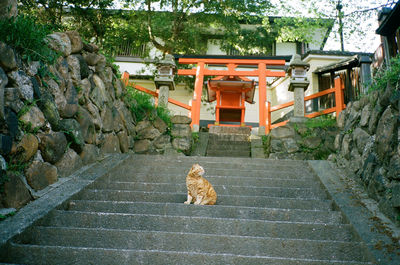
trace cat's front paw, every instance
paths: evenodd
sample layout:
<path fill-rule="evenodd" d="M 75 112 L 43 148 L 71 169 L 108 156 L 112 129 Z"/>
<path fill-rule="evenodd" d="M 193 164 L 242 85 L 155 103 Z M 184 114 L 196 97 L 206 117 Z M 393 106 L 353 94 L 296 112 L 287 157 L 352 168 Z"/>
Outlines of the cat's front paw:
<path fill-rule="evenodd" d="M 190 204 L 190 201 L 185 201 L 184 204 Z"/>

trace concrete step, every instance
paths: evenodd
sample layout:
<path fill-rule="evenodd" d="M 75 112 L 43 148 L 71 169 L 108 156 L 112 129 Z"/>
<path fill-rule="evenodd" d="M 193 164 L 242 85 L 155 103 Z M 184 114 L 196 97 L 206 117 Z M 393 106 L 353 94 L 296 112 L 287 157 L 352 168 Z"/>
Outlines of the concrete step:
<path fill-rule="evenodd" d="M 249 151 L 251 150 L 251 146 L 241 146 L 227 145 L 213 145 L 208 147 L 207 152 L 214 151 L 224 151 L 228 152 L 233 151 Z"/>
<path fill-rule="evenodd" d="M 219 195 L 217 201 L 217 205 L 243 206 L 254 207 L 266 207 L 273 208 L 294 209 L 317 210 L 328 210 L 332 209 L 332 202 L 328 200 L 292 198 L 285 198 L 261 196 L 241 196 Z M 117 201 L 156 202 L 183 203 L 186 199 L 186 193 L 151 192 L 115 190 L 103 190 L 87 189 L 73 197 L 73 199 L 80 200 L 98 200 Z M 206 207 L 213 207 L 211 206 L 203 206 Z"/>
<path fill-rule="evenodd" d="M 256 170 L 279 171 L 290 172 L 294 170 L 301 170 L 301 172 L 307 172 L 310 174 L 311 171 L 307 163 L 303 161 L 294 165 L 288 165 L 284 163 L 279 163 L 279 160 L 274 160 L 278 162 L 273 164 L 273 160 L 264 159 L 263 163 L 255 163 L 248 158 L 232 158 L 222 157 L 217 160 L 207 157 L 189 157 L 190 159 L 183 157 L 177 157 L 176 160 L 172 161 L 168 159 L 137 159 L 128 161 L 122 165 L 117 169 L 135 169 L 140 170 L 143 166 L 144 168 L 151 167 L 157 167 L 161 168 L 166 167 L 176 167 L 189 170 L 194 163 L 198 163 L 206 169 L 217 169 L 226 168 L 248 170 Z M 230 161 L 224 161 L 228 159 Z"/>
<path fill-rule="evenodd" d="M 51 227 L 68 227 L 112 229 L 153 231 L 176 232 L 221 235 L 247 236 L 260 237 L 300 239 L 342 241 L 358 241 L 351 226 L 346 224 L 324 224 L 270 221 L 241 219 L 202 217 L 197 217 L 158 215 L 152 215 L 117 213 L 66 211 L 57 210 L 52 212 L 49 216 L 39 222 L 37 225 Z"/>
<path fill-rule="evenodd" d="M 250 135 L 251 133 L 251 128 L 247 127 L 240 127 L 222 126 L 212 126 L 211 128 L 210 126 L 209 133 L 212 134 L 228 133 L 233 134 L 239 134 Z"/>
<path fill-rule="evenodd" d="M 327 195 L 323 190 L 315 188 L 298 188 L 270 187 L 248 186 L 215 185 L 213 186 L 218 195 L 227 195 L 250 196 L 266 196 L 275 197 L 300 198 L 327 199 Z M 154 183 L 132 182 L 97 182 L 89 186 L 93 189 L 124 190 L 154 192 L 161 192 L 184 193 L 188 191 L 185 183 L 180 184 L 168 183 Z"/>
<path fill-rule="evenodd" d="M 285 168 L 300 168 L 305 167 L 309 168 L 307 161 L 295 160 L 286 160 L 264 159 L 238 158 L 222 157 L 217 160 L 211 158 L 205 157 L 193 157 L 185 156 L 175 157 L 171 157 L 159 155 L 145 155 L 135 154 L 130 156 L 130 158 L 125 161 L 122 165 L 133 165 L 136 161 L 138 164 L 143 166 L 149 163 L 172 163 L 178 166 L 182 164 L 192 165 L 194 162 L 199 163 L 209 164 L 210 166 L 219 167 L 219 165 L 223 165 L 228 164 L 233 166 L 236 165 L 248 166 L 249 168 L 253 167 L 262 168 L 264 169 L 273 167 L 278 166 Z"/>
<path fill-rule="evenodd" d="M 262 178 L 252 177 L 216 176 L 206 176 L 206 179 L 213 185 L 245 186 L 270 187 L 287 187 L 298 188 L 321 187 L 321 184 L 313 178 L 297 179 L 270 177 L 260 177 Z M 125 174 L 112 173 L 114 174 L 109 174 L 103 177 L 99 182 L 102 181 L 110 183 L 113 182 L 134 182 L 157 183 L 177 183 L 181 184 L 186 183 L 186 175 L 170 174 L 159 174 L 151 173 L 131 174 L 123 175 Z"/>
<path fill-rule="evenodd" d="M 266 264 L 273 265 L 362 265 L 373 264 L 369 262 L 347 261 L 342 261 L 335 259 L 327 259 L 323 260 L 319 259 L 309 259 L 277 257 L 225 254 L 203 253 L 176 251 L 144 250 L 128 249 L 96 248 L 89 247 L 83 248 L 75 247 L 26 245 L 12 243 L 8 252 L 8 261 L 24 264 L 38 264 L 38 260 L 42 264 L 64 264 L 87 265 L 89 260 L 91 264 L 119 264 L 123 265 L 140 264 L 191 264 L 195 265 L 214 264 L 229 264 L 252 265 Z"/>
<path fill-rule="evenodd" d="M 368 252 L 363 244 L 356 242 L 328 241 L 324 240 L 305 240 L 242 236 L 198 234 L 177 232 L 139 231 L 115 229 L 48 227 L 41 227 L 37 226 L 30 229 L 30 233 L 25 233 L 14 240 L 15 243 L 24 244 L 50 246 L 78 247 L 83 248 L 100 248 L 123 249 L 167 251 L 192 252 L 199 253 L 224 254 L 254 256 L 281 257 L 299 259 L 324 260 L 356 261 L 367 262 L 369 259 Z"/>
<path fill-rule="evenodd" d="M 196 205 L 187 205 L 175 203 L 136 202 L 106 201 L 80 200 L 73 200 L 59 208 L 73 211 L 94 212 L 132 214 L 166 215 L 171 216 L 200 217 L 231 218 L 255 220 L 294 222 L 301 223 L 336 224 L 345 223 L 340 212 L 336 211 L 303 210 L 295 209 L 263 208 L 239 206 L 231 206 L 215 205 L 212 207 L 199 207 Z"/>
<path fill-rule="evenodd" d="M 238 141 L 239 142 L 243 142 L 250 141 L 250 135 L 244 134 L 236 134 L 224 133 L 214 134 L 210 133 L 209 136 L 209 141 L 216 141 L 214 140 L 221 141 L 229 141 L 234 142 Z"/>
<path fill-rule="evenodd" d="M 314 175 L 309 172 L 310 171 L 300 169 L 296 171 L 284 171 L 270 170 L 254 169 L 250 170 L 242 169 L 231 168 L 228 166 L 225 168 L 204 168 L 205 172 L 205 177 L 214 176 L 244 177 L 267 178 L 292 179 L 316 179 Z M 187 174 L 191 167 L 185 167 L 183 168 L 179 167 L 155 165 L 151 166 L 142 167 L 136 170 L 133 168 L 129 168 L 123 167 L 119 169 L 114 170 L 108 174 L 116 176 L 121 175 L 125 175 L 152 174 L 156 174 L 160 176 L 173 174 L 174 175 L 186 177 Z"/>
<path fill-rule="evenodd" d="M 225 141 L 213 139 L 209 139 L 208 144 L 208 148 L 213 147 L 219 147 L 217 146 L 223 147 L 242 148 L 246 148 L 251 146 L 251 143 L 248 141 L 234 141 L 236 142 L 229 141 Z"/>
<path fill-rule="evenodd" d="M 251 152 L 249 151 L 251 150 L 207 150 L 207 154 L 205 154 L 209 157 L 250 157 Z"/>
<path fill-rule="evenodd" d="M 370 255 L 353 228 L 336 208 L 307 162 L 225 157 L 170 157 L 133 155 L 121 165 L 101 177 L 10 241 L 6 250 L 0 251 L 0 261 L 25 264 L 224 264 L 323 264 L 372 264 Z M 186 195 L 185 177 L 193 163 L 200 163 L 206 170 L 206 177 L 213 185 L 218 195 L 217 205 L 211 206 L 185 205 Z"/>

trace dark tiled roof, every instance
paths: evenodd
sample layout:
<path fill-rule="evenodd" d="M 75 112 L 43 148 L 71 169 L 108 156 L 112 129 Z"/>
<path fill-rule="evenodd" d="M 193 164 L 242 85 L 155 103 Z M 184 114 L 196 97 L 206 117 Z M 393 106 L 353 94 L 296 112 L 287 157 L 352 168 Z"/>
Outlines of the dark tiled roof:
<path fill-rule="evenodd" d="M 328 55 L 335 56 L 353 56 L 355 55 L 368 56 L 370 57 L 374 55 L 371 53 L 356 52 L 342 51 L 335 50 L 331 51 L 315 50 L 310 50 L 303 55 L 302 58 L 303 59 L 310 55 L 325 55 L 330 56 Z"/>
<path fill-rule="evenodd" d="M 376 31 L 376 33 L 380 35 L 387 36 L 393 34 L 400 26 L 400 1 L 398 1 L 395 6 L 390 12 L 387 16 L 382 22 Z"/>
<path fill-rule="evenodd" d="M 358 55 L 354 55 L 350 57 L 340 61 L 316 68 L 313 73 L 318 74 L 322 74 L 334 71 L 337 71 L 355 67 L 359 66 L 361 62 L 364 63 L 372 63 L 370 56 Z"/>

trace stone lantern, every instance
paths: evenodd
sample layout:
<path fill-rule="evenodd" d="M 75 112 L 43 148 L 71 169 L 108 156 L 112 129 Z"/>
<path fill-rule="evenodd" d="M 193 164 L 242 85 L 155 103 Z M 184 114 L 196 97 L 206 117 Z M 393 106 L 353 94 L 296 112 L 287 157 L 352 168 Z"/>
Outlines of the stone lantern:
<path fill-rule="evenodd" d="M 292 58 L 289 65 L 288 73 L 290 77 L 290 84 L 288 90 L 294 93 L 294 116 L 290 121 L 297 122 L 301 122 L 305 120 L 305 109 L 304 96 L 304 92 L 308 87 L 310 82 L 307 79 L 306 75 L 310 66 L 307 62 L 302 61 L 300 55 L 296 54 Z"/>
<path fill-rule="evenodd" d="M 166 107 L 168 106 L 169 90 L 175 90 L 174 77 L 176 70 L 176 66 L 175 61 L 173 56 L 169 54 L 166 54 L 163 60 L 160 61 L 157 65 L 157 72 L 156 76 L 154 80 L 156 87 L 158 90 L 158 105 Z"/>

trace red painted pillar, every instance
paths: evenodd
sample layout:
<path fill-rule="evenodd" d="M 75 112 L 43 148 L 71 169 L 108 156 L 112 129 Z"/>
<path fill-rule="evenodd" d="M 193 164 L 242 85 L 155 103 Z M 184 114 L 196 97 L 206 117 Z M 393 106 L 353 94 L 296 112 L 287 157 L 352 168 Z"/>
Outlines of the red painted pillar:
<path fill-rule="evenodd" d="M 125 87 L 127 87 L 129 83 L 129 73 L 126 71 L 124 71 L 123 75 L 122 73 L 122 79 L 121 77 L 123 84 L 124 82 Z"/>
<path fill-rule="evenodd" d="M 200 115 L 201 101 L 202 91 L 204 79 L 204 62 L 198 62 L 197 67 L 195 84 L 195 88 L 192 101 L 192 121 L 191 125 L 192 127 L 192 131 L 197 132 L 199 131 Z"/>
<path fill-rule="evenodd" d="M 259 63 L 258 65 L 259 81 L 259 135 L 265 135 L 266 131 L 266 79 L 266 64 L 264 63 Z"/>
<path fill-rule="evenodd" d="M 344 99 L 342 87 L 342 82 L 339 76 L 334 80 L 335 88 L 335 94 L 336 112 L 336 118 L 338 119 L 340 112 L 344 109 L 343 107 L 344 103 Z"/>
<path fill-rule="evenodd" d="M 271 129 L 271 102 L 268 102 L 267 112 L 267 116 L 268 122 L 266 129 L 266 134 L 269 134 Z"/>

